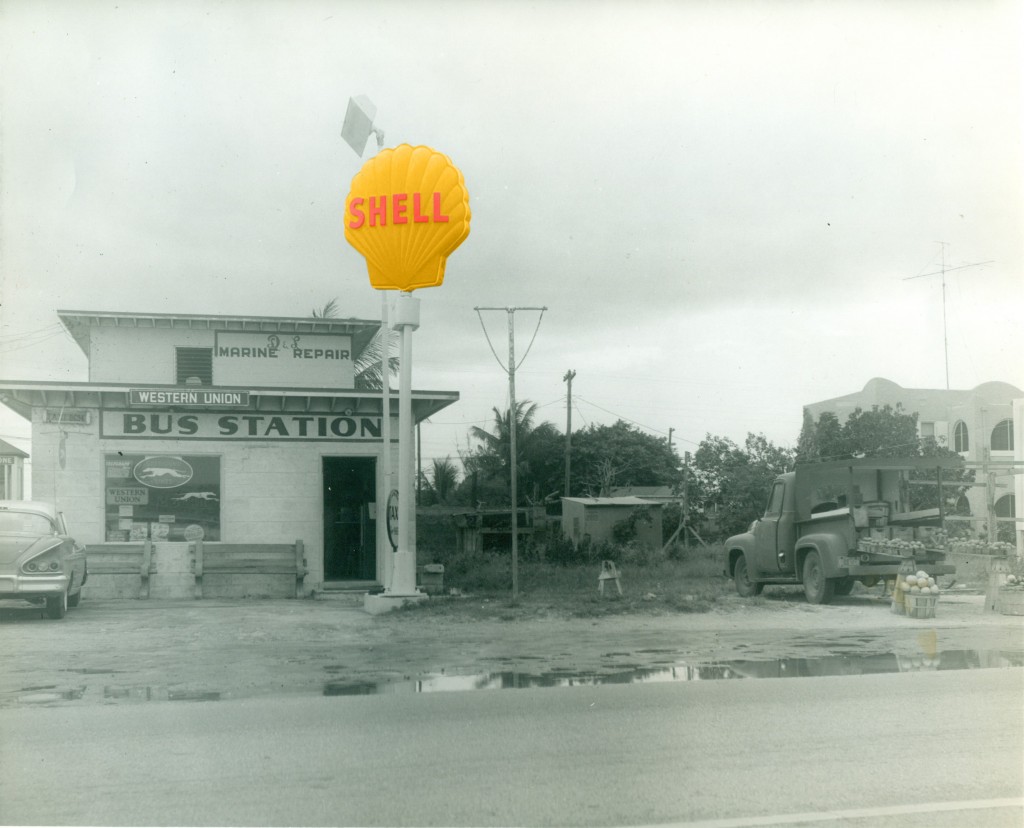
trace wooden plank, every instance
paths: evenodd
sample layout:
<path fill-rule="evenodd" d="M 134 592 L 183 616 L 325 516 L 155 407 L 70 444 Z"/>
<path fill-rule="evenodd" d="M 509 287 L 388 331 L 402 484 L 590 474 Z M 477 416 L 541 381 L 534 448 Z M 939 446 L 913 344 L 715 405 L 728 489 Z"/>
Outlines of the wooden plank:
<path fill-rule="evenodd" d="M 274 574 L 295 575 L 294 561 L 285 562 L 249 561 L 226 561 L 223 566 L 218 563 L 208 562 L 206 569 L 206 574 L 224 574 L 255 575 Z"/>
<path fill-rule="evenodd" d="M 236 553 L 241 552 L 259 554 L 270 554 L 294 556 L 294 544 L 252 544 L 240 543 L 236 544 L 212 543 L 205 548 L 206 557 L 219 553 Z"/>
<path fill-rule="evenodd" d="M 87 564 L 90 574 L 140 574 L 143 560 L 143 545 L 130 547 L 89 547 L 86 554 Z"/>
<path fill-rule="evenodd" d="M 90 576 L 109 575 L 136 575 L 140 574 L 140 564 L 139 560 L 132 561 L 124 558 L 124 560 L 108 561 L 88 561 L 88 571 Z"/>
<path fill-rule="evenodd" d="M 220 544 L 206 549 L 204 565 L 206 571 L 222 574 L 257 575 L 292 575 L 298 580 L 303 577 L 305 560 L 299 545 L 270 544 Z"/>

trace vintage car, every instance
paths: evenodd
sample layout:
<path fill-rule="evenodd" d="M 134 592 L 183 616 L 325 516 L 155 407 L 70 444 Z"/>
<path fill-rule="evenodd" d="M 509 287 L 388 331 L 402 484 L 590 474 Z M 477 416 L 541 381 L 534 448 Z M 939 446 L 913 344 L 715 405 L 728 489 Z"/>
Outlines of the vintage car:
<path fill-rule="evenodd" d="M 68 535 L 63 514 L 45 502 L 1 500 L 0 505 L 0 600 L 21 600 L 44 605 L 47 616 L 56 619 L 63 618 L 69 606 L 77 606 L 87 575 L 85 548 Z"/>

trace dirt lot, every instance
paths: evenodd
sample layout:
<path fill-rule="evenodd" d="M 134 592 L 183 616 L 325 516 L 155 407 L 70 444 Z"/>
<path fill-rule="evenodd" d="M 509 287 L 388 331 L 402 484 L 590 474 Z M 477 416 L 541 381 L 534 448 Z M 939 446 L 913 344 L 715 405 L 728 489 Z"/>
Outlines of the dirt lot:
<path fill-rule="evenodd" d="M 0 645 L 4 653 L 4 669 L 0 676 L 0 707 L 28 704 L 112 704 L 162 700 L 202 700 L 302 694 L 334 694 L 564 683 L 718 677 L 723 665 L 781 662 L 791 671 L 816 665 L 823 673 L 984 666 L 1024 665 L 1024 618 L 985 613 L 980 592 L 951 590 L 941 596 L 936 619 L 917 620 L 893 615 L 875 593 L 850 596 L 827 606 L 806 605 L 800 593 L 781 591 L 750 602 L 735 596 L 724 597 L 711 612 L 610 615 L 596 618 L 568 618 L 549 612 L 544 616 L 516 617 L 503 602 L 463 597 L 451 612 L 398 612 L 372 617 L 361 610 L 361 598 L 338 601 L 284 600 L 244 601 L 85 601 L 60 622 L 43 619 L 37 610 L 0 609 Z"/>

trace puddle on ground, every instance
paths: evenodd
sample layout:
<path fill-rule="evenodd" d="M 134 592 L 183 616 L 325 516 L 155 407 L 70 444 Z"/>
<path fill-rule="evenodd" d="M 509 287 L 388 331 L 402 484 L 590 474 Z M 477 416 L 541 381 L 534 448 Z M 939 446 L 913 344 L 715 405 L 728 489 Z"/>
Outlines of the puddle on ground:
<path fill-rule="evenodd" d="M 950 650 L 935 653 L 930 656 L 902 656 L 890 653 L 858 655 L 834 655 L 815 658 L 788 658 L 769 660 L 733 660 L 694 664 L 678 663 L 665 667 L 632 667 L 611 671 L 592 672 L 558 669 L 537 673 L 510 670 L 466 675 L 428 674 L 419 678 L 376 682 L 335 680 L 324 684 L 323 696 L 341 696 L 554 687 L 563 687 L 754 678 L 789 678 L 1015 667 L 1024 667 L 1024 651 L 1008 650 Z"/>
<path fill-rule="evenodd" d="M 50 690 L 48 689 L 44 692 L 29 692 L 18 697 L 18 702 L 29 704 L 43 704 L 64 701 L 69 701 L 81 699 L 85 692 L 86 688 L 84 686 L 62 690 Z"/>

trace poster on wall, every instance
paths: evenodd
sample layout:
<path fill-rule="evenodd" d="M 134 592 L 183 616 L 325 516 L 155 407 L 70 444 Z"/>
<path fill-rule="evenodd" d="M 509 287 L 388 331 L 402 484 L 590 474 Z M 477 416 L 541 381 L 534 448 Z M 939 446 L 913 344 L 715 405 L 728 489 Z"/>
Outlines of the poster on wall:
<path fill-rule="evenodd" d="M 105 473 L 106 535 L 108 542 L 151 540 L 156 541 L 187 542 L 186 527 L 201 527 L 204 539 L 214 541 L 220 540 L 220 457 L 207 455 L 119 454 L 105 456 Z"/>

